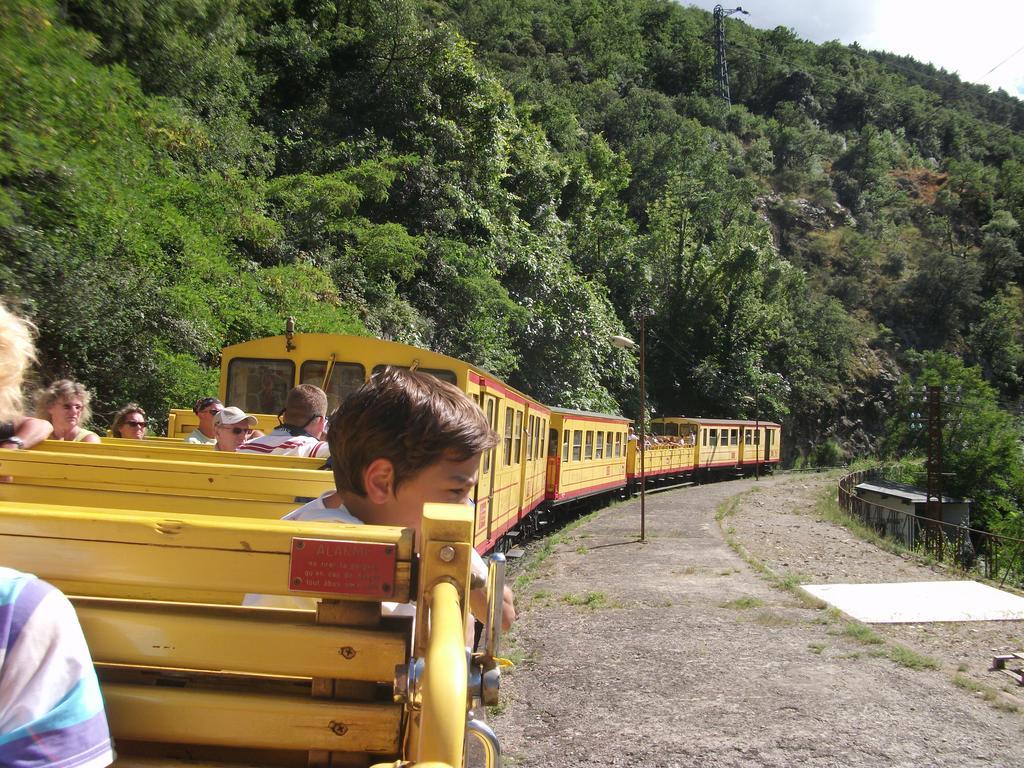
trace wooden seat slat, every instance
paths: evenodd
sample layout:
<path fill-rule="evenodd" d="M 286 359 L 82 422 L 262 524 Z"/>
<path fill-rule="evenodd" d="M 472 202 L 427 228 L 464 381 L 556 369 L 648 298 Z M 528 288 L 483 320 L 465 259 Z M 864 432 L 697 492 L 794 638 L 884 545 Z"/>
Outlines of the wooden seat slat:
<path fill-rule="evenodd" d="M 182 461 L 194 463 L 219 464 L 237 464 L 249 466 L 319 470 L 324 464 L 324 459 L 296 456 L 287 456 L 215 451 L 209 446 L 185 443 L 181 441 L 155 442 L 151 437 L 144 440 L 131 440 L 110 438 L 100 443 L 77 443 L 46 439 L 31 450 L 38 453 L 80 454 L 86 456 L 102 456 Z"/>
<path fill-rule="evenodd" d="M 95 662 L 302 677 L 340 678 L 370 682 L 391 682 L 396 665 L 404 662 L 407 652 L 407 638 L 400 632 L 316 625 L 314 612 L 124 600 L 111 600 L 77 597 L 73 601 Z"/>
<path fill-rule="evenodd" d="M 380 754 L 397 754 L 401 720 L 401 707 L 392 704 L 360 703 L 317 700 L 298 696 L 247 694 L 220 691 L 108 683 L 103 686 L 104 699 L 113 737 L 139 741 L 275 749 L 316 750 Z"/>
<path fill-rule="evenodd" d="M 181 462 L 31 451 L 10 451 L 0 458 L 0 475 L 10 475 L 18 482 L 40 485 L 77 485 L 84 488 L 108 487 L 117 490 L 131 490 L 163 493 L 167 495 L 214 495 L 228 497 L 284 500 L 288 497 L 315 497 L 335 486 L 330 473 L 313 470 L 236 465 L 210 465 L 193 462 Z"/>
<path fill-rule="evenodd" d="M 215 516 L 235 516 L 262 519 L 279 519 L 296 508 L 299 503 L 294 497 L 287 500 L 231 499 L 213 497 L 170 495 L 163 493 L 147 493 L 137 490 L 123 490 L 67 487 L 56 485 L 36 485 L 23 483 L 0 484 L 0 498 L 4 501 L 67 506 L 90 507 L 115 513 L 122 511 L 149 512 L 174 515 L 185 513 Z"/>
<path fill-rule="evenodd" d="M 413 538 L 412 530 L 377 526 L 368 526 L 190 515 L 159 517 L 145 514 L 107 513 L 94 509 L 0 502 L 0 561 L 11 567 L 41 574 L 68 593 L 85 595 L 192 601 L 196 598 L 182 596 L 196 590 L 234 603 L 243 593 L 297 594 L 289 591 L 289 562 L 294 537 L 390 544 L 396 547 L 398 561 L 392 600 L 409 600 Z M 303 596 L 335 598 L 344 596 L 331 593 L 302 592 Z M 353 595 L 356 600 L 371 599 Z"/>

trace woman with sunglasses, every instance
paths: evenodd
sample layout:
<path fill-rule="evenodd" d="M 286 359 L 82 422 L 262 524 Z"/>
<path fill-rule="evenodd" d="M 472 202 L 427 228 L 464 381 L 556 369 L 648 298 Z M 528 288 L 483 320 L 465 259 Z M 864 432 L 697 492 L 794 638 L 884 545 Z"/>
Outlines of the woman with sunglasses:
<path fill-rule="evenodd" d="M 91 414 L 89 407 L 90 393 L 82 384 L 66 379 L 55 382 L 40 392 L 36 403 L 37 417 L 48 420 L 53 426 L 52 439 L 78 442 L 99 443 L 100 439 L 98 434 L 83 427 L 82 424 L 88 422 Z"/>
<path fill-rule="evenodd" d="M 145 411 L 137 403 L 129 403 L 117 412 L 111 426 L 111 435 L 116 438 L 135 439 L 141 440 L 146 437 L 147 419 Z"/>
<path fill-rule="evenodd" d="M 239 408 L 231 406 L 223 408 L 214 416 L 214 428 L 216 439 L 214 450 L 234 452 L 244 442 L 254 437 L 259 437 L 264 434 L 254 429 L 257 423 L 257 417 L 247 414 Z"/>

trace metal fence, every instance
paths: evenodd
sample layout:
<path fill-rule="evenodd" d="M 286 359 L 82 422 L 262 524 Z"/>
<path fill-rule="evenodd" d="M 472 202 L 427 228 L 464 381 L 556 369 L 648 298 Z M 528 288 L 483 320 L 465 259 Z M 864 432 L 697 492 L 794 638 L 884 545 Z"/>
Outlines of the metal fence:
<path fill-rule="evenodd" d="M 874 504 L 858 496 L 855 487 L 866 480 L 886 479 L 886 471 L 883 467 L 850 473 L 839 480 L 838 499 L 840 508 L 882 536 L 896 541 L 908 549 L 921 550 L 941 561 L 951 562 L 968 571 L 1018 586 L 1024 583 L 1024 539 L 1003 536 L 918 515 L 912 512 L 893 509 Z"/>

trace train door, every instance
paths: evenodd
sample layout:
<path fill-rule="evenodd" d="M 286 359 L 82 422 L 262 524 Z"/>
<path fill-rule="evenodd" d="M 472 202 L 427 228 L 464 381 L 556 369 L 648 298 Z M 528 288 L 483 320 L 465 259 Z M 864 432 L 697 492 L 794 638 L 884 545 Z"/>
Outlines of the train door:
<path fill-rule="evenodd" d="M 772 453 L 772 438 L 773 434 L 771 429 L 765 427 L 765 441 L 763 459 L 765 462 L 770 461 Z"/>
<path fill-rule="evenodd" d="M 492 527 L 494 486 L 496 470 L 496 446 L 484 452 L 478 479 L 477 505 L 476 542 L 490 540 Z M 493 430 L 497 431 L 498 399 L 493 395 L 481 392 L 481 406 L 484 412 L 488 423 Z"/>

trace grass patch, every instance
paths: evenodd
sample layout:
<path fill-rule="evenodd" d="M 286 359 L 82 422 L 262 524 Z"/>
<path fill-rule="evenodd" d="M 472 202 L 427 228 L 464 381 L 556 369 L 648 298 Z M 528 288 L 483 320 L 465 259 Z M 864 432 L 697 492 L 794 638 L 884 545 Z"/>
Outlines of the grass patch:
<path fill-rule="evenodd" d="M 954 685 L 962 689 L 972 693 L 981 695 L 981 697 L 988 701 L 992 701 L 996 699 L 996 693 L 991 689 L 959 673 L 954 676 L 953 681 Z"/>
<path fill-rule="evenodd" d="M 779 627 L 790 626 L 795 622 L 791 619 L 769 611 L 765 611 L 760 613 L 754 618 L 754 622 L 762 626 L 769 627 Z"/>
<path fill-rule="evenodd" d="M 866 645 L 883 645 L 885 640 L 866 625 L 854 622 L 850 622 L 845 625 L 840 634 L 861 644 Z"/>
<path fill-rule="evenodd" d="M 741 610 L 749 609 L 762 606 L 764 602 L 758 598 L 750 597 L 744 597 L 721 604 L 720 607 Z"/>
<path fill-rule="evenodd" d="M 889 648 L 888 656 L 896 663 L 913 670 L 934 669 L 939 669 L 941 666 L 938 661 L 932 658 L 918 653 L 908 648 L 898 645 L 894 645 Z"/>
<path fill-rule="evenodd" d="M 840 611 L 834 607 L 825 607 L 823 604 L 821 613 L 812 619 L 810 623 L 821 625 L 831 625 L 836 623 L 842 619 L 842 615 Z"/>
<path fill-rule="evenodd" d="M 820 655 L 827 647 L 827 643 L 821 642 L 813 642 L 808 644 L 808 649 L 813 653 Z"/>
<path fill-rule="evenodd" d="M 603 608 L 613 607 L 613 605 L 606 595 L 602 592 L 595 592 L 591 591 L 583 595 L 567 594 L 562 597 L 563 602 L 575 606 L 585 607 L 591 610 Z"/>
<path fill-rule="evenodd" d="M 587 554 L 589 551 L 587 547 L 583 545 L 581 545 L 576 548 L 575 552 L 579 554 Z"/>

